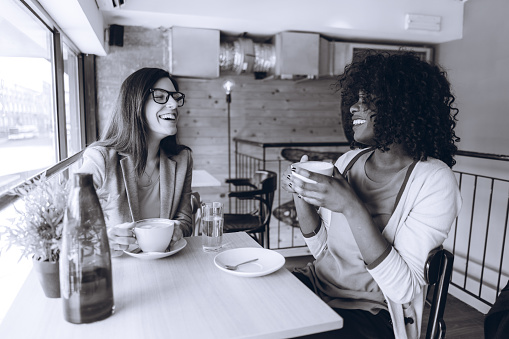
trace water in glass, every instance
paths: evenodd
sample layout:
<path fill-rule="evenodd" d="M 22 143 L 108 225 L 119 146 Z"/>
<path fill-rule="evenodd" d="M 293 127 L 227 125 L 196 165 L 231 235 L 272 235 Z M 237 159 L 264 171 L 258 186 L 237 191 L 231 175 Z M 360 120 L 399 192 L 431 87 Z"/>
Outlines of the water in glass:
<path fill-rule="evenodd" d="M 203 250 L 207 252 L 212 251 L 216 251 L 220 249 L 222 245 L 223 227 L 223 208 L 222 204 L 218 202 L 212 203 L 204 203 L 202 206 L 202 218 L 201 222 L 202 238 Z"/>

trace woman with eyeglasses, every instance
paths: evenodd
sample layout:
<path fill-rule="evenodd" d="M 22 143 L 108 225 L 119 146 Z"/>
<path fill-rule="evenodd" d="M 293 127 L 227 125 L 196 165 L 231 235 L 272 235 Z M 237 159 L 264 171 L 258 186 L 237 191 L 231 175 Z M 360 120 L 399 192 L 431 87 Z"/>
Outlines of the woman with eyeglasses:
<path fill-rule="evenodd" d="M 185 95 L 179 91 L 177 82 L 164 70 L 156 68 L 143 68 L 130 75 L 123 82 L 115 109 L 101 138 L 86 149 L 83 155 L 84 162 L 79 172 L 92 173 L 96 189 L 105 215 L 112 256 L 120 256 L 135 240 L 131 232 L 135 221 L 150 218 L 165 218 L 177 221 L 171 245 L 183 237 L 192 235 L 191 187 L 193 161 L 190 148 L 177 143 L 178 108 L 184 105 Z"/>

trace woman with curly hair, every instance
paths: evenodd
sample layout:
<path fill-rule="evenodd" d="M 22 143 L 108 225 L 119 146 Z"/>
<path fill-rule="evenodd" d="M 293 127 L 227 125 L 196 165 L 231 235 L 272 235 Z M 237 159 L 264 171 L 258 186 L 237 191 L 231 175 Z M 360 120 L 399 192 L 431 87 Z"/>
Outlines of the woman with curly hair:
<path fill-rule="evenodd" d="M 347 66 L 337 82 L 341 95 L 343 106 L 349 106 L 350 117 L 346 120 L 350 125 L 353 141 L 352 149 L 336 160 L 333 177 L 329 177 L 301 169 L 288 168 L 282 179 L 282 187 L 293 194 L 301 230 L 315 261 L 292 272 L 344 318 L 343 328 L 332 333 L 322 333 L 319 337 L 356 338 L 419 338 L 425 294 L 424 265 L 429 252 L 443 243 L 461 206 L 461 199 L 456 179 L 450 167 L 454 166 L 455 142 L 460 141 L 454 131 L 458 109 L 453 107 L 454 98 L 445 74 L 438 66 L 422 61 L 410 51 L 391 55 L 371 52 Z M 317 182 L 305 182 L 291 175 L 292 171 Z M 300 161 L 308 161 L 304 155 Z"/>

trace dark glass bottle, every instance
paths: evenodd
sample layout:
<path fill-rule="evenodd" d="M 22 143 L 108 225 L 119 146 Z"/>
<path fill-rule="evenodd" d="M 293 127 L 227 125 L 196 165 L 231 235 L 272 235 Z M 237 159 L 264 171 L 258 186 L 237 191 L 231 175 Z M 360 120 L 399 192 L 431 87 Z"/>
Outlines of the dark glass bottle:
<path fill-rule="evenodd" d="M 73 176 L 73 184 L 64 218 L 64 224 L 62 238 L 62 245 L 60 257 L 60 273 L 61 295 L 63 302 L 65 321 L 78 324 L 98 321 L 108 317 L 114 312 L 114 304 L 112 284 L 112 273 L 110 251 L 104 216 L 93 183 L 92 175 L 78 173 Z"/>

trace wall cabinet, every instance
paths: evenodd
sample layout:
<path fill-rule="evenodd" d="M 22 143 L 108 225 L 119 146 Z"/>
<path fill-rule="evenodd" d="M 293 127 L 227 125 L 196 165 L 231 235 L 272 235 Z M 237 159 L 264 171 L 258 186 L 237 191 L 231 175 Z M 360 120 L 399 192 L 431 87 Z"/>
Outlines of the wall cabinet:
<path fill-rule="evenodd" d="M 431 61 L 433 60 L 433 49 L 430 47 L 418 47 L 403 45 L 387 45 L 383 44 L 361 43 L 340 42 L 332 41 L 330 43 L 331 67 L 333 75 L 338 75 L 342 73 L 345 66 L 353 61 L 354 57 L 363 51 L 370 49 L 382 51 L 386 51 L 390 53 L 397 53 L 403 50 L 412 50 L 421 56 L 422 60 Z"/>
<path fill-rule="evenodd" d="M 293 79 L 298 76 L 304 76 L 310 78 L 318 77 L 322 72 L 329 73 L 327 62 L 321 58 L 321 51 L 323 47 L 328 50 L 327 41 L 318 34 L 311 33 L 291 32 L 280 32 L 274 36 L 274 41 L 276 53 L 276 60 L 275 75 L 283 79 Z"/>
<path fill-rule="evenodd" d="M 219 77 L 219 59 L 220 37 L 220 31 L 218 30 L 179 27 L 171 27 L 169 34 L 169 53 L 170 63 L 169 68 L 171 74 L 177 76 L 203 78 L 215 78 Z"/>

